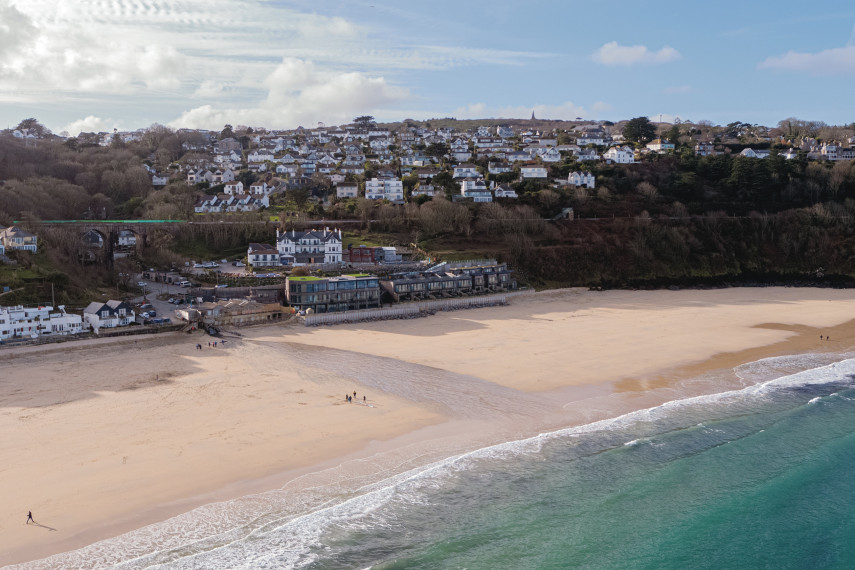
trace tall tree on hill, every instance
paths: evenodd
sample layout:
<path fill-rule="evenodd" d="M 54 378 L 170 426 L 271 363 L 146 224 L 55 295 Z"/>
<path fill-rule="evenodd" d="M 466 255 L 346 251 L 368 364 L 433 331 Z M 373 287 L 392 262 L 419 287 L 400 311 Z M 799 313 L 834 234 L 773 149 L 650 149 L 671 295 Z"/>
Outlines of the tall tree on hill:
<path fill-rule="evenodd" d="M 628 121 L 624 127 L 622 133 L 626 141 L 641 142 L 652 140 L 655 136 L 656 132 L 656 127 L 650 121 L 648 117 L 637 117 Z"/>
<path fill-rule="evenodd" d="M 364 116 L 359 116 L 353 119 L 353 123 L 359 126 L 363 127 L 367 127 L 375 124 L 375 117 L 366 115 Z"/>

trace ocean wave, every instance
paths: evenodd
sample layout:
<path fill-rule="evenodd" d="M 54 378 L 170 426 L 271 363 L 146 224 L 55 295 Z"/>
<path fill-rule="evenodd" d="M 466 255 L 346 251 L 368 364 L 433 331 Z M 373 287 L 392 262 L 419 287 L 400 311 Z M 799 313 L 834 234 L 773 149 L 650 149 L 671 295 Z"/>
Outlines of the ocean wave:
<path fill-rule="evenodd" d="M 399 525 L 389 505 L 430 504 L 429 492 L 443 489 L 461 472 L 474 473 L 485 461 L 494 469 L 499 462 L 543 452 L 546 445 L 579 446 L 581 455 L 615 447 L 635 447 L 652 435 L 683 428 L 706 429 L 705 422 L 755 408 L 758 402 L 784 392 L 810 393 L 810 387 L 839 383 L 850 385 L 855 374 L 855 359 L 847 359 L 773 378 L 736 390 L 679 399 L 612 418 L 544 433 L 532 437 L 488 446 L 407 470 L 376 482 L 353 486 L 353 491 L 342 494 L 343 482 L 338 481 L 302 491 L 298 497 L 289 497 L 284 489 L 203 506 L 177 517 L 77 550 L 12 568 L 198 568 L 296 568 L 310 565 L 326 552 L 321 538 L 332 529 L 356 530 Z M 760 377 L 762 364 L 778 369 L 795 365 L 797 358 L 777 357 L 750 364 L 746 376 Z M 590 438 L 594 434 L 604 434 L 604 438 Z"/>

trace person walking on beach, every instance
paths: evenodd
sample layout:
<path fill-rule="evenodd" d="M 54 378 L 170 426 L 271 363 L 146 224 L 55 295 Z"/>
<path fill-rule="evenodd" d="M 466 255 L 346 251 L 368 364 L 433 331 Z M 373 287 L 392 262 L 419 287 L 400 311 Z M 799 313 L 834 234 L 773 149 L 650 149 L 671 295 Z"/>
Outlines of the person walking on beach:
<path fill-rule="evenodd" d="M 363 398 L 363 402 L 365 403 L 367 402 L 367 398 L 364 394 Z"/>
<path fill-rule="evenodd" d="M 36 524 L 32 516 L 32 512 L 30 511 L 28 511 L 27 519 L 26 524 L 28 524 L 32 521 L 35 525 Z"/>

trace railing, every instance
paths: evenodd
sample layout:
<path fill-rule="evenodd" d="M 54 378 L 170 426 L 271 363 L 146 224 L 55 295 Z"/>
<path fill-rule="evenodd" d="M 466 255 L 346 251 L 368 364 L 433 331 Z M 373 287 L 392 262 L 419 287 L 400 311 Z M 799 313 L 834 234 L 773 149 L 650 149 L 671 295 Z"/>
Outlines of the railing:
<path fill-rule="evenodd" d="M 394 307 L 374 309 L 367 309 L 320 314 L 312 314 L 300 317 L 306 326 L 314 326 L 361 322 L 367 321 L 409 318 L 415 318 L 426 316 L 439 311 L 485 307 L 506 304 L 509 298 L 525 295 L 533 294 L 535 290 L 522 290 L 498 294 L 473 297 L 467 297 L 448 299 L 441 299 L 408 303 Z"/>

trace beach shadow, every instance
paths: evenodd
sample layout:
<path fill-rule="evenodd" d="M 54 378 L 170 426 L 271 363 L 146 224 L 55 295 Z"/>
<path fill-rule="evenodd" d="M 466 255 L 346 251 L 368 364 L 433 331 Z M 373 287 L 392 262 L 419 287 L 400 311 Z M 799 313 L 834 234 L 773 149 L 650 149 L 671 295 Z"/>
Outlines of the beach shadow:
<path fill-rule="evenodd" d="M 46 529 L 50 531 L 57 531 L 57 529 L 55 528 L 50 527 L 34 521 L 30 523 L 29 522 L 28 526 L 34 526 Z"/>

